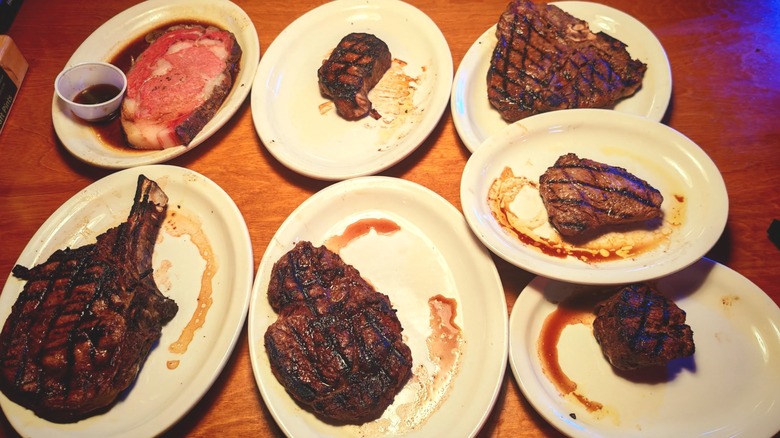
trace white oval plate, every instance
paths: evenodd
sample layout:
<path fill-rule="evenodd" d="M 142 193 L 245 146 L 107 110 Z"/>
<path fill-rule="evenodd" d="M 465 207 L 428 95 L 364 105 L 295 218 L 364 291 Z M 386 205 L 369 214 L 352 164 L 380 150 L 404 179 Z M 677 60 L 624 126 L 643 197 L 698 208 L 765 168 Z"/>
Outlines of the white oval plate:
<path fill-rule="evenodd" d="M 672 87 L 671 69 L 665 52 L 660 42 L 646 26 L 632 17 L 620 11 L 598 3 L 575 1 L 562 1 L 550 3 L 578 18 L 587 21 L 593 33 L 601 31 L 624 42 L 633 58 L 638 59 L 648 65 L 642 87 L 636 94 L 619 102 L 614 110 L 642 116 L 658 121 L 662 119 L 670 102 Z M 508 124 L 490 104 L 487 98 L 487 86 L 486 79 L 492 53 L 497 42 L 495 24 L 480 36 L 466 53 L 455 75 L 451 99 L 451 111 L 457 132 L 467 148 L 472 152 L 488 137 L 504 128 Z"/>
<path fill-rule="evenodd" d="M 397 163 L 413 152 L 428 136 L 438 123 L 448 103 L 453 75 L 452 59 L 448 44 L 440 30 L 430 18 L 418 9 L 404 2 L 395 0 L 336 0 L 313 9 L 294 21 L 270 44 L 259 65 L 251 97 L 253 121 L 257 132 L 268 151 L 288 168 L 309 177 L 325 180 L 338 180 L 377 173 Z M 359 121 L 348 121 L 337 115 L 331 101 L 321 95 L 318 83 L 317 70 L 342 38 L 352 32 L 373 33 L 387 44 L 393 58 L 408 63 L 402 70 L 405 75 L 416 79 L 411 86 L 413 104 L 407 101 L 400 108 L 398 96 L 390 91 L 384 99 L 378 91 L 392 76 L 390 69 L 368 96 L 384 118 L 376 121 L 369 116 Z M 392 114 L 400 109 L 401 114 Z"/>
<path fill-rule="evenodd" d="M 200 20 L 233 32 L 243 52 L 238 73 L 231 91 L 215 115 L 187 146 L 177 146 L 163 150 L 145 151 L 118 148 L 102 142 L 92 127 L 77 119 L 54 93 L 52 104 L 52 119 L 56 133 L 68 151 L 83 161 L 99 167 L 118 169 L 164 162 L 183 154 L 204 142 L 222 127 L 234 115 L 249 93 L 259 60 L 260 50 L 257 33 L 252 21 L 240 7 L 227 0 L 146 0 L 116 15 L 95 30 L 74 53 L 63 68 L 83 62 L 109 60 L 123 49 L 125 45 L 153 30 L 168 23 L 186 20 L 196 21 Z"/>
<path fill-rule="evenodd" d="M 413 398 L 416 390 L 411 383 L 405 386 L 380 420 L 362 426 L 336 426 L 324 423 L 295 403 L 272 374 L 264 345 L 266 328 L 278 318 L 267 301 L 267 289 L 273 264 L 299 241 L 307 240 L 318 246 L 331 236 L 340 235 L 348 225 L 365 218 L 387 218 L 398 224 L 401 230 L 387 237 L 372 232 L 352 242 L 339 252 L 345 262 L 353 265 L 378 290 L 388 295 L 403 326 L 405 340 L 412 350 L 414 369 L 424 364 L 431 370 L 424 341 L 430 333 L 427 299 L 437 294 L 457 300 L 457 322 L 465 341 L 459 370 L 447 399 L 430 414 L 422 425 L 409 432 L 407 436 L 470 436 L 476 434 L 488 416 L 498 394 L 506 368 L 507 314 L 503 288 L 490 254 L 473 236 L 459 212 L 447 201 L 428 189 L 406 180 L 377 176 L 369 176 L 347 180 L 325 188 L 302 203 L 281 226 L 270 243 L 259 265 L 250 303 L 248 336 L 251 361 L 256 381 L 265 402 L 276 421 L 286 434 L 291 437 L 366 436 L 382 435 L 373 424 L 392 417 L 401 400 Z M 393 426 L 384 433 L 393 435 Z"/>
<path fill-rule="evenodd" d="M 760 288 L 738 273 L 725 266 L 704 258 L 682 271 L 657 281 L 658 290 L 673 299 L 687 314 L 687 322 L 693 329 L 696 352 L 692 359 L 669 367 L 673 377 L 653 383 L 629 380 L 616 374 L 602 354 L 589 324 L 566 327 L 558 344 L 559 362 L 563 370 L 577 385 L 577 392 L 590 400 L 605 405 L 601 411 L 590 413 L 576 400 L 561 395 L 543 372 L 537 353 L 537 341 L 545 319 L 561 301 L 571 294 L 589 288 L 537 277 L 520 294 L 510 317 L 510 366 L 524 395 L 543 417 L 562 432 L 572 437 L 690 437 L 773 436 L 780 427 L 780 309 Z"/>
<path fill-rule="evenodd" d="M 461 183 L 461 199 L 464 216 L 480 240 L 490 249 L 508 262 L 538 275 L 575 283 L 596 284 L 617 284 L 660 277 L 681 269 L 698 260 L 716 243 L 725 227 L 728 213 L 728 197 L 723 179 L 714 163 L 696 144 L 670 127 L 641 117 L 605 109 L 574 109 L 540 114 L 516 122 L 485 141 L 470 157 L 463 172 Z M 665 198 L 661 208 L 666 217 L 681 217 L 681 225 L 672 227 L 665 244 L 626 259 L 593 263 L 586 263 L 574 257 L 559 258 L 546 254 L 505 231 L 493 217 L 487 201 L 489 187 L 507 165 L 512 168 L 516 176 L 523 176 L 537 183 L 540 175 L 562 155 L 569 152 L 614 166 L 623 167 L 660 191 Z M 681 209 L 681 213 L 672 212 L 672 207 Z M 685 202 L 675 203 L 678 198 Z"/>
<path fill-rule="evenodd" d="M 44 261 L 57 249 L 93 243 L 98 235 L 125 221 L 132 205 L 139 174 L 143 174 L 158 183 L 169 198 L 168 221 L 172 212 L 177 214 L 176 224 L 184 218 L 200 223 L 199 230 L 210 243 L 217 269 L 212 281 L 213 301 L 202 327 L 197 330 L 185 354 L 170 353 L 167 347 L 177 340 L 196 309 L 205 262 L 188 234 L 178 237 L 168 233 L 163 225 L 153 256 L 155 277 L 162 292 L 177 302 L 179 310 L 175 318 L 163 327 L 161 340 L 150 352 L 134 384 L 120 396 L 121 400 L 105 413 L 71 424 L 55 424 L 42 419 L 0 394 L 0 405 L 9 421 L 21 435 L 35 437 L 127 437 L 154 436 L 164 431 L 182 417 L 199 401 L 219 375 L 234 348 L 246 317 L 253 275 L 252 250 L 248 230 L 240 212 L 230 197 L 211 180 L 193 171 L 174 166 L 152 165 L 119 171 L 93 183 L 68 200 L 49 217 L 34 235 L 16 262 L 28 268 Z M 25 283 L 10 274 L 0 297 L 0 321 L 4 322 Z M 180 361 L 176 369 L 168 369 L 167 361 Z M 169 261 L 170 268 L 159 269 Z"/>

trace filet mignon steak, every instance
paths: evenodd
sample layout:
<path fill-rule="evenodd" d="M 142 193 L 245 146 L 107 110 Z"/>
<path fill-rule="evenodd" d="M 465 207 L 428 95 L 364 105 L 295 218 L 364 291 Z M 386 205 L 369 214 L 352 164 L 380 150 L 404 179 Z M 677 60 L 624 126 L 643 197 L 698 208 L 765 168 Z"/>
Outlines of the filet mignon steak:
<path fill-rule="evenodd" d="M 193 139 L 213 117 L 230 92 L 237 74 L 242 51 L 234 35 L 230 32 L 210 26 L 190 25 L 178 25 L 148 37 L 152 42 L 131 67 L 127 75 L 128 81 L 127 91 L 121 108 L 121 122 L 128 144 L 136 149 L 160 149 L 189 144 Z"/>
<path fill-rule="evenodd" d="M 615 294 L 597 306 L 593 327 L 594 335 L 607 359 L 617 369 L 628 370 L 652 366 L 663 366 L 673 359 L 691 356 L 695 351 L 692 328 L 685 323 L 686 313 L 671 300 L 646 283 L 635 283 L 622 288 Z"/>
<path fill-rule="evenodd" d="M 410 376 L 412 363 L 411 351 L 402 338 L 402 327 L 388 297 L 374 290 L 353 266 L 347 264 L 336 254 L 324 247 L 315 247 L 309 242 L 301 241 L 274 264 L 268 289 L 268 298 L 272 308 L 280 314 L 265 332 L 265 345 L 273 374 L 295 400 L 327 421 L 358 424 L 380 417 Z"/>
<path fill-rule="evenodd" d="M 487 78 L 489 100 L 507 122 L 513 122 L 537 113 L 570 108 L 608 108 L 624 97 L 632 95 L 640 88 L 647 66 L 643 62 L 631 58 L 624 43 L 602 32 L 593 33 L 586 22 L 574 17 L 555 6 L 524 0 L 511 1 L 498 20 L 496 34 L 498 41 L 493 52 Z"/>
<path fill-rule="evenodd" d="M 392 61 L 391 54 L 386 43 L 372 34 L 360 33 L 351 33 L 343 38 L 318 70 L 319 86 L 322 94 L 332 99 L 336 107 L 337 113 L 346 120 L 358 120 L 370 114 L 375 118 L 381 117 L 372 108 L 372 104 L 368 97 L 368 92 L 379 82 L 386 71 L 390 68 Z"/>
<path fill-rule="evenodd" d="M 11 400 L 35 412 L 39 417 L 56 422 L 74 422 L 109 407 L 134 380 L 152 345 L 160 337 L 162 326 L 174 317 L 178 310 L 177 304 L 163 295 L 155 284 L 152 273 L 152 252 L 167 206 L 167 197 L 156 183 L 140 175 L 135 200 L 127 221 L 98 236 L 96 243 L 73 249 L 57 250 L 44 262 L 29 269 L 18 264 L 13 270 L 14 276 L 27 281 L 0 333 L 0 390 Z"/>
<path fill-rule="evenodd" d="M 548 214 L 548 219 L 561 235 L 568 237 L 588 235 L 612 225 L 627 224 L 653 219 L 662 215 L 661 206 L 664 198 L 659 191 L 646 182 L 622 168 L 601 163 L 585 158 L 581 159 L 572 152 L 558 158 L 553 166 L 548 168 L 539 178 L 539 192 Z"/>

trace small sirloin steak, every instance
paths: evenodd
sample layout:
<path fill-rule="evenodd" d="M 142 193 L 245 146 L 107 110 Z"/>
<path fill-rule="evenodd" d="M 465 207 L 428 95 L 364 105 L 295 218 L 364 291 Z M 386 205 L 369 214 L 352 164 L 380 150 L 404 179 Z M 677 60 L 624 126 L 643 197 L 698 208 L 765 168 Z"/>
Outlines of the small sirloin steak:
<path fill-rule="evenodd" d="M 390 67 L 392 62 L 391 54 L 386 43 L 374 35 L 365 33 L 350 33 L 341 40 L 331 54 L 318 70 L 319 86 L 322 94 L 332 99 L 336 107 L 337 113 L 346 120 L 358 120 L 369 114 L 376 119 L 380 117 L 376 110 L 372 110 L 372 104 L 368 98 L 368 92 L 375 86 Z"/>
<path fill-rule="evenodd" d="M 565 237 L 573 237 L 587 235 L 608 226 L 640 222 L 662 216 L 661 206 L 663 199 L 661 193 L 646 182 L 620 167 L 611 166 L 585 158 L 581 159 L 572 152 L 559 157 L 553 166 L 548 168 L 539 178 L 539 192 L 548 214 L 549 222 Z"/>
<path fill-rule="evenodd" d="M 268 299 L 273 309 L 280 315 L 268 328 L 263 338 L 273 374 L 295 400 L 325 420 L 344 423 L 360 424 L 380 417 L 410 377 L 412 362 L 411 351 L 402 338 L 402 327 L 387 296 L 374 290 L 353 266 L 347 264 L 336 254 L 324 247 L 315 247 L 309 242 L 301 241 L 274 264 L 268 289 Z"/>
<path fill-rule="evenodd" d="M 121 122 L 128 144 L 136 149 L 160 149 L 189 144 L 192 140 L 214 116 L 230 92 L 237 74 L 242 51 L 235 37 L 231 32 L 211 26 L 191 25 L 177 25 L 147 36 L 151 43 L 138 58 L 127 74 L 128 86 L 121 110 Z"/>
<path fill-rule="evenodd" d="M 96 243 L 73 249 L 56 250 L 45 262 L 28 269 L 18 264 L 13 270 L 14 276 L 27 281 L 0 333 L 0 389 L 11 400 L 34 411 L 39 417 L 55 422 L 73 422 L 97 413 L 110 406 L 135 379 L 154 342 L 160 338 L 162 326 L 172 319 L 178 311 L 177 303 L 162 294 L 153 280 L 152 253 L 160 226 L 165 216 L 168 199 L 156 183 L 140 175 L 134 202 L 127 221 L 98 236 Z"/>
<path fill-rule="evenodd" d="M 593 327 L 594 335 L 601 347 L 604 355 L 616 369 L 629 370 L 652 366 L 664 366 L 671 360 L 693 355 L 695 350 L 692 328 L 685 323 L 686 313 L 670 299 L 661 294 L 653 287 L 644 283 L 637 283 L 623 287 L 615 294 L 597 306 Z"/>
<path fill-rule="evenodd" d="M 624 43 L 602 32 L 593 33 L 586 22 L 574 17 L 555 6 L 526 0 L 511 1 L 498 20 L 496 34 L 498 41 L 493 52 L 487 78 L 489 100 L 507 122 L 513 122 L 538 113 L 569 108 L 609 108 L 622 98 L 632 95 L 640 88 L 647 65 L 630 57 Z"/>

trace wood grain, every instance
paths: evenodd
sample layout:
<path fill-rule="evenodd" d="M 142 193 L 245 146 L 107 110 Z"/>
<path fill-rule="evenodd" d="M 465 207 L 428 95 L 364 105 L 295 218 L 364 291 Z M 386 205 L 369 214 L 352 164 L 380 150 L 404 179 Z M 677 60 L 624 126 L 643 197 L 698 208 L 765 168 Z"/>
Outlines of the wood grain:
<path fill-rule="evenodd" d="M 667 52 L 674 80 L 672 103 L 663 122 L 689 137 L 710 155 L 722 173 L 728 189 L 730 209 L 726 231 L 707 256 L 738 271 L 763 289 L 775 302 L 780 304 L 780 250 L 766 238 L 771 219 L 780 217 L 780 193 L 777 188 L 780 175 L 780 75 L 780 7 L 777 2 L 753 2 L 746 0 L 661 0 L 651 1 L 603 0 L 606 4 L 638 18 L 656 34 Z M 112 172 L 82 163 L 67 152 L 52 129 L 51 110 L 54 78 L 81 42 L 106 20 L 136 3 L 130 0 L 64 2 L 55 0 L 26 0 L 9 33 L 31 66 L 0 139 L 0 205 L 4 205 L 0 221 L 0 274 L 7 275 L 34 232 L 55 209 L 85 186 Z M 213 139 L 167 164 L 188 167 L 209 177 L 226 190 L 246 217 L 257 266 L 273 234 L 295 207 L 329 183 L 307 179 L 283 167 L 267 152 L 254 130 L 248 98 L 235 116 Z M 262 401 L 252 373 L 245 329 L 223 373 L 196 407 L 164 435 L 169 436 L 279 436 L 283 435 Z M 458 137 L 448 109 L 430 137 L 410 157 L 381 174 L 417 182 L 434 190 L 460 209 L 459 186 L 461 172 L 469 153 Z M 435 20 L 447 39 L 456 69 L 472 42 L 496 21 L 507 1 L 441 0 L 408 0 Z M 557 432 L 529 405 L 508 369 L 502 390 L 480 436 L 501 437 L 558 436 Z M 321 1 L 238 0 L 239 4 L 253 20 L 263 52 L 287 25 Z M 509 313 L 517 297 L 533 276 L 494 257 L 504 284 Z M 0 415 L 0 435 L 16 436 L 5 417 Z"/>

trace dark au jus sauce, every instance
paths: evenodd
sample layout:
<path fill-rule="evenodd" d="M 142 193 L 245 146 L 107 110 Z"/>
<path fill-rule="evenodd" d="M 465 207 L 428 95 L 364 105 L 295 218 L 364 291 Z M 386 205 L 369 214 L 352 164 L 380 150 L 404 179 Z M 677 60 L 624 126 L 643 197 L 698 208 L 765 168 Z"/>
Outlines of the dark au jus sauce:
<path fill-rule="evenodd" d="M 117 87 L 111 84 L 97 84 L 88 87 L 77 94 L 73 99 L 75 103 L 87 105 L 93 105 L 106 102 L 114 98 L 122 91 Z"/>

